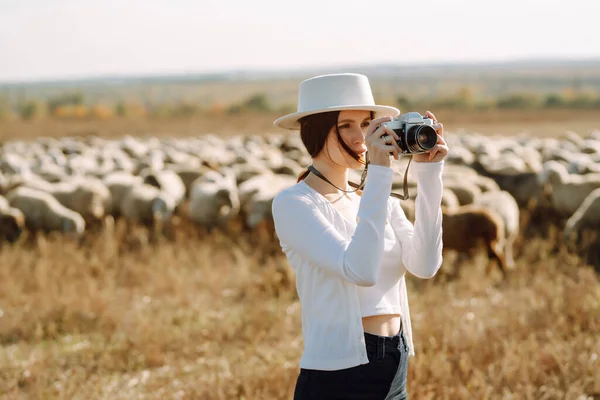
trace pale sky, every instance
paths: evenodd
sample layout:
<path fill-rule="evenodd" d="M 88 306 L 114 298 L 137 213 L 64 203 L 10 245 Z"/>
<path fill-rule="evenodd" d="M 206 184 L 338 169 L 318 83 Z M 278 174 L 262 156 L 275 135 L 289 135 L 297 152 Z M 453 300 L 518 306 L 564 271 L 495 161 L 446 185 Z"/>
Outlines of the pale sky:
<path fill-rule="evenodd" d="M 357 64 L 487 61 L 545 57 L 600 57 L 599 0 L 297 0 L 0 0 L 0 82 L 103 76 L 107 75 L 215 72 L 243 69 L 280 69 Z"/>

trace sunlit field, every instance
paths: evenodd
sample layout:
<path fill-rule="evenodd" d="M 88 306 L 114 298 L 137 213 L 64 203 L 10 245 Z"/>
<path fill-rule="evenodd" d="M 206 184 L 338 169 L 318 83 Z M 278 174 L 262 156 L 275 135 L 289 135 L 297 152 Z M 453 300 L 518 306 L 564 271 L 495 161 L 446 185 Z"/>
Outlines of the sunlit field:
<path fill-rule="evenodd" d="M 189 226 L 179 226 L 175 238 L 140 247 L 135 238 L 124 238 L 112 232 L 97 234 L 80 247 L 59 237 L 42 237 L 13 247 L 4 245 L 0 253 L 0 290 L 2 294 L 0 336 L 0 389 L 3 399 L 140 399 L 289 399 L 293 390 L 302 348 L 300 317 L 301 309 L 295 293 L 294 278 L 275 242 L 268 234 L 226 236 L 220 233 L 207 234 Z M 517 269 L 505 283 L 497 272 L 485 277 L 483 257 L 459 266 L 461 278 L 450 280 L 442 272 L 428 281 L 408 280 L 417 355 L 410 360 L 409 390 L 413 399 L 584 399 L 583 394 L 600 396 L 600 318 L 600 283 L 594 271 L 549 239 L 530 238 L 518 256 Z"/>
<path fill-rule="evenodd" d="M 266 134 L 282 131 L 272 125 L 273 120 L 279 117 L 282 113 L 267 112 L 259 113 L 228 115 L 213 114 L 192 116 L 188 118 L 159 118 L 143 117 L 113 118 L 109 120 L 83 119 L 79 120 L 65 119 L 45 119 L 29 121 L 0 121 L 0 140 L 15 139 L 30 140 L 40 136 L 58 137 L 95 135 L 115 138 L 127 134 L 139 136 L 193 136 L 208 133 L 223 135 L 254 134 Z M 430 109 L 443 124 L 448 132 L 476 132 L 488 135 L 508 135 L 527 134 L 544 137 L 551 136 L 558 136 L 570 130 L 583 135 L 594 129 L 600 129 L 600 112 L 596 110 L 507 110 L 459 111 L 440 109 Z M 414 109 L 424 114 L 426 110 Z"/>
<path fill-rule="evenodd" d="M 296 295 L 294 275 L 268 226 L 249 233 L 234 224 L 228 233 L 203 231 L 178 218 L 174 236 L 144 244 L 143 233 L 125 236 L 119 223 L 90 234 L 80 245 L 58 235 L 23 237 L 17 244 L 0 244 L 0 399 L 292 399 L 302 348 L 301 307 Z M 416 352 L 409 362 L 408 390 L 411 399 L 600 399 L 600 274 L 561 243 L 559 228 L 549 224 L 533 229 L 523 228 L 516 255 L 516 268 L 504 281 L 497 269 L 487 276 L 485 253 L 457 266 L 448 255 L 438 275 L 430 280 L 407 278 Z M 0 140 L 95 134 L 110 137 L 125 135 L 195 135 L 210 132 L 225 134 L 270 132 L 273 115 L 240 116 L 172 121 L 145 120 L 4 122 L 0 126 Z M 462 129 L 490 134 L 530 132 L 537 135 L 556 136 L 569 129 L 582 134 L 600 126 L 600 116 L 588 110 L 574 113 L 544 111 L 543 115 L 520 112 L 489 112 L 460 117 L 449 111 L 438 115 L 449 131 Z M 450 276 L 448 271 L 458 271 L 458 277 Z"/>

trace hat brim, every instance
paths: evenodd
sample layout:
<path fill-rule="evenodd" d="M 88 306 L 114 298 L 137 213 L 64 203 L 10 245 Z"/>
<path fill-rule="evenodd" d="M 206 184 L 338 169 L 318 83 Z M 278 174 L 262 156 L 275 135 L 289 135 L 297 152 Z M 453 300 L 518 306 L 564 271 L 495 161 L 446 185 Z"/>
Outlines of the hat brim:
<path fill-rule="evenodd" d="M 375 117 L 389 116 L 394 117 L 400 115 L 400 110 L 394 107 L 378 105 L 344 105 L 346 106 L 333 107 L 322 109 L 312 110 L 301 112 L 296 112 L 280 117 L 273 122 L 274 126 L 289 130 L 300 130 L 300 123 L 297 121 L 301 118 L 309 115 L 333 111 L 356 110 L 375 111 Z"/>

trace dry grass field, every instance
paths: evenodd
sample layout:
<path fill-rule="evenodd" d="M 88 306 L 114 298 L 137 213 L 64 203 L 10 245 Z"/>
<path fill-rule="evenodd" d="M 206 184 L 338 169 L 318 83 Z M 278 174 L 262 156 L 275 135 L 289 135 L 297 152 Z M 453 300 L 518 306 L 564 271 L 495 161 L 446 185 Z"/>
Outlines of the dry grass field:
<path fill-rule="evenodd" d="M 219 233 L 206 234 L 188 226 L 179 226 L 176 239 L 139 247 L 134 240 L 108 234 L 97 234 L 81 247 L 53 236 L 14 246 L 4 246 L 0 252 L 0 391 L 2 399 L 291 399 L 302 348 L 300 306 L 295 293 L 294 278 L 275 242 L 266 235 L 244 235 L 229 237 Z M 562 249 L 557 252 L 549 239 L 531 238 L 518 259 L 518 268 L 506 283 L 496 273 L 486 278 L 482 258 L 460 266 L 462 277 L 448 281 L 442 273 L 430 280 L 408 279 L 417 355 L 409 361 L 409 391 L 413 399 L 583 399 L 600 397 L 600 282 L 593 270 Z"/>
<path fill-rule="evenodd" d="M 263 114 L 215 115 L 196 116 L 188 118 L 116 118 L 108 120 L 71 120 L 47 119 L 28 121 L 0 121 L 0 140 L 18 139 L 29 140 L 39 136 L 48 136 L 55 137 L 88 135 L 92 134 L 104 137 L 120 137 L 126 134 L 134 135 L 175 136 L 190 136 L 211 133 L 223 135 L 240 134 L 264 134 L 283 131 L 272 126 L 272 121 L 282 115 L 273 113 Z M 570 130 L 583 135 L 594 129 L 600 129 L 600 112 L 596 110 L 497 110 L 471 111 L 437 110 L 432 109 L 438 119 L 443 122 L 448 132 L 468 131 L 489 135 L 513 135 L 525 133 L 537 136 L 556 136 Z M 427 110 L 416 110 L 423 113 Z"/>
<path fill-rule="evenodd" d="M 240 399 L 291 399 L 302 349 L 301 310 L 295 291 L 294 277 L 275 239 L 262 230 L 253 234 L 226 235 L 217 231 L 209 234 L 180 221 L 175 237 L 141 246 L 134 237 L 121 237 L 119 229 L 93 233 L 81 246 L 54 235 L 0 247 L 0 399 L 7 399 Z M 417 355 L 409 362 L 409 392 L 411 399 L 600 399 L 600 276 L 560 244 L 557 227 L 549 226 L 547 231 L 526 231 L 514 273 L 504 282 L 497 272 L 485 277 L 483 257 L 454 267 L 446 257 L 441 272 L 431 280 L 408 279 Z M 6 122 L 0 125 L 0 140 L 45 136 L 149 134 L 195 135 L 210 132 L 222 134 L 270 132 L 273 115 L 172 121 L 48 122 Z M 461 117 L 450 112 L 438 114 L 450 131 L 462 128 L 490 134 L 528 131 L 538 135 L 555 135 L 570 129 L 582 134 L 600 126 L 600 116 L 591 112 L 534 114 L 523 113 L 477 114 Z M 443 272 L 457 266 L 461 276 L 451 280 Z"/>

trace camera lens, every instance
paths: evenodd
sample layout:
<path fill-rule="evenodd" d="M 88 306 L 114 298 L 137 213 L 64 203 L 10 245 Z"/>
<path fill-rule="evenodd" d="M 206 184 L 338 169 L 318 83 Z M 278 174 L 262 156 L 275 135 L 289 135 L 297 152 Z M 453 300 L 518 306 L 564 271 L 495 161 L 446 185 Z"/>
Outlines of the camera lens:
<path fill-rule="evenodd" d="M 428 151 L 436 145 L 437 141 L 437 134 L 435 130 L 431 126 L 427 125 L 417 125 L 410 129 L 407 135 L 408 147 L 412 153 L 423 152 Z"/>

